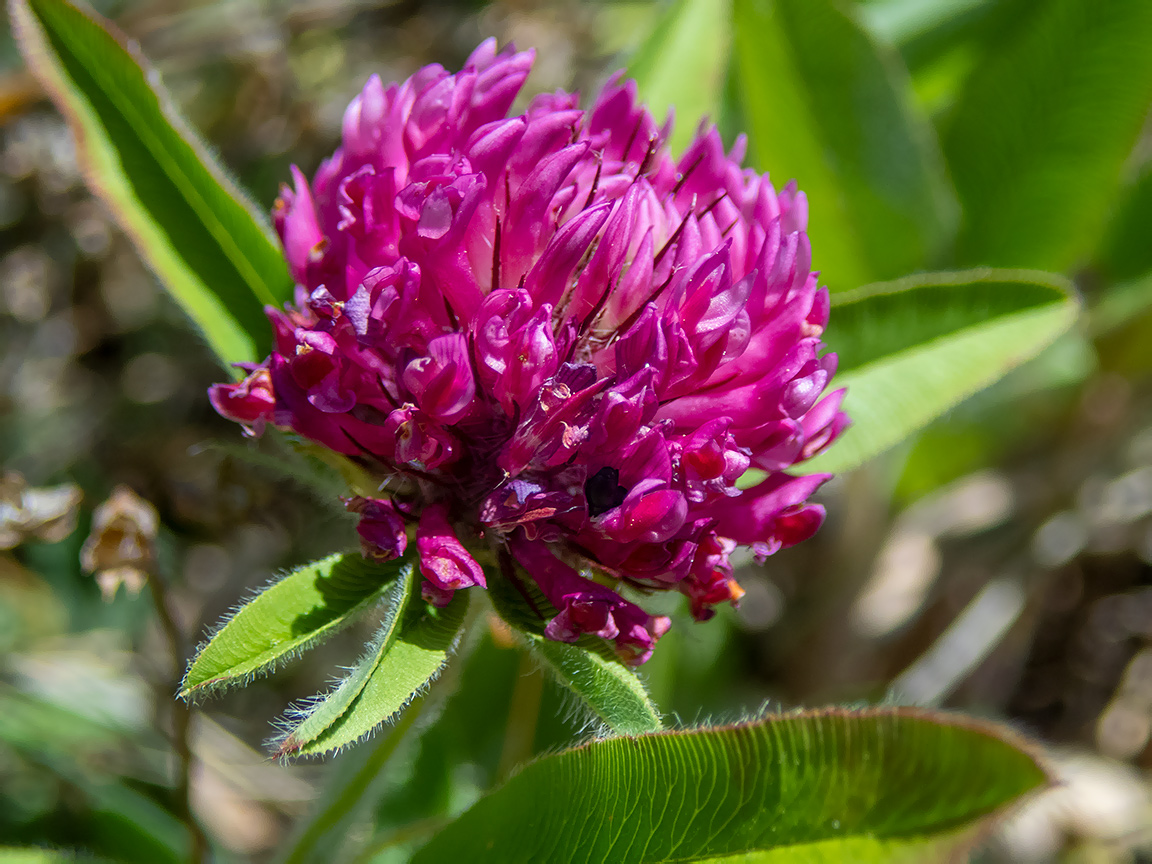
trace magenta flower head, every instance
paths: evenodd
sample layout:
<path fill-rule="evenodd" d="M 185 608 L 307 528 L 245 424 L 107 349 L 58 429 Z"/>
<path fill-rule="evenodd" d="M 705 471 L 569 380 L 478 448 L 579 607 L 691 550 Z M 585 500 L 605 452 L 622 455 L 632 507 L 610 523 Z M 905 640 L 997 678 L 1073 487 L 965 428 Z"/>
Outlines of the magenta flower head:
<path fill-rule="evenodd" d="M 567 92 L 539 95 L 520 116 L 506 116 L 532 65 L 533 53 L 498 52 L 491 40 L 480 46 L 457 75 L 429 65 L 398 87 L 372 77 L 344 114 L 342 145 L 310 182 L 296 169 L 273 214 L 298 290 L 295 308 L 271 311 L 275 351 L 246 381 L 212 388 L 217 411 L 256 430 L 269 422 L 352 459 L 380 481 L 379 497 L 350 499 L 366 553 L 381 559 L 403 553 L 412 532 L 428 600 L 444 604 L 455 590 L 488 585 L 480 560 L 495 564 L 487 579 L 530 580 L 551 608 L 539 610 L 545 636 L 570 642 L 590 633 L 612 642 L 626 662 L 643 663 L 669 622 L 623 597 L 674 588 L 687 596 L 696 619 L 710 618 L 714 605 L 740 597 L 728 557 L 739 543 L 764 556 L 809 537 L 823 520 L 823 508 L 805 501 L 828 476 L 787 473 L 830 443 L 846 427 L 841 391 L 822 396 L 836 366 L 835 354 L 821 353 L 830 300 L 810 268 L 806 197 L 791 184 L 777 192 L 765 177 L 741 167 L 743 140 L 726 155 L 716 129 L 703 129 L 678 161 L 666 147 L 667 133 L 637 101 L 635 84 L 612 79 L 587 112 Z M 743 492 L 735 483 L 751 467 L 768 478 Z"/>

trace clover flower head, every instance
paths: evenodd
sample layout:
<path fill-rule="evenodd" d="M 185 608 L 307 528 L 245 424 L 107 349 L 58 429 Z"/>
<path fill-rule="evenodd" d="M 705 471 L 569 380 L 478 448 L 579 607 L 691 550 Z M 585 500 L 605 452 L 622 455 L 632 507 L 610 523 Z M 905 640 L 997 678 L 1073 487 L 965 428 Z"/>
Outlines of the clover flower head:
<path fill-rule="evenodd" d="M 668 133 L 637 100 L 635 83 L 612 78 L 587 111 L 567 92 L 538 95 L 520 115 L 507 115 L 532 66 L 532 52 L 501 51 L 489 40 L 453 75 L 435 64 L 388 88 L 373 76 L 345 112 L 341 146 L 310 181 L 297 169 L 273 216 L 298 291 L 294 307 L 268 311 L 276 334 L 273 354 L 241 383 L 215 385 L 210 396 L 218 411 L 257 432 L 269 422 L 352 459 L 381 480 L 380 497 L 351 499 L 365 553 L 384 560 L 404 553 L 412 525 L 427 600 L 443 604 L 458 590 L 488 584 L 478 557 L 499 562 L 496 578 L 531 582 L 552 608 L 540 611 L 545 636 L 569 642 L 590 633 L 612 642 L 625 661 L 641 664 L 670 623 L 622 596 L 621 589 L 681 591 L 700 621 L 742 593 L 732 576 L 731 554 L 739 543 L 764 556 L 809 537 L 823 520 L 823 508 L 806 501 L 828 475 L 787 473 L 832 442 L 847 424 L 839 391 L 823 395 L 837 362 L 819 341 L 829 316 L 829 297 L 810 268 L 806 197 L 792 184 L 776 191 L 765 176 L 741 167 L 743 139 L 727 154 L 715 128 L 703 128 L 678 160 L 665 145 Z M 751 467 L 767 473 L 760 485 L 742 491 L 735 483 Z"/>

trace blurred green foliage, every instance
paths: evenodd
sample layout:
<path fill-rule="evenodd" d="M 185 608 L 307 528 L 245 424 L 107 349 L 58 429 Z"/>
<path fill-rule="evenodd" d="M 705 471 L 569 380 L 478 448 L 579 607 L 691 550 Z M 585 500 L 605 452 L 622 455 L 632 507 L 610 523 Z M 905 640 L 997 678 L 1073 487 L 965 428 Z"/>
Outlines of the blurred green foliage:
<path fill-rule="evenodd" d="M 483 35 L 539 47 L 532 88 L 594 87 L 607 70 L 629 63 L 655 101 L 677 105 L 683 129 L 710 115 L 727 138 L 746 130 L 751 161 L 781 186 L 794 176 L 810 198 L 815 262 L 835 290 L 928 268 L 989 264 L 1046 268 L 1072 280 L 1089 310 L 1083 326 L 895 451 L 840 481 L 825 494 L 830 520 L 816 541 L 741 572 L 748 593 L 740 610 L 695 627 L 682 612 L 643 673 L 655 701 L 674 721 L 735 720 L 750 706 L 882 697 L 892 680 L 926 653 L 994 575 L 1017 580 L 1027 598 L 1017 620 L 962 679 L 947 682 L 946 706 L 1002 716 L 1093 759 L 1129 818 L 1111 838 L 1090 818 L 1039 816 L 1054 854 L 1134 861 L 1152 812 L 1144 773 L 1151 765 L 1148 656 L 1152 602 L 1152 436 L 1152 137 L 1152 5 L 1144 0 L 915 0 L 732 2 L 730 22 L 695 3 L 700 23 L 678 30 L 670 23 L 682 3 L 601 0 L 221 3 L 129 0 L 100 4 L 157 64 L 193 123 L 266 208 L 293 161 L 310 171 L 335 146 L 341 109 L 371 71 L 396 79 L 433 60 L 457 66 Z M 203 389 L 220 375 L 207 351 L 82 184 L 64 126 L 25 78 L 10 39 L 0 42 L 0 460 L 38 485 L 74 479 L 88 494 L 77 531 L 65 541 L 0 551 L 0 844 L 82 850 L 103 861 L 172 862 L 186 854 L 168 737 L 172 691 L 148 598 L 121 596 L 107 605 L 77 561 L 92 509 L 118 481 L 132 484 L 162 511 L 161 559 L 183 630 L 192 640 L 271 573 L 355 542 L 349 524 L 273 469 L 282 452 L 267 438 L 247 453 L 207 446 L 236 433 L 209 410 Z M 367 787 L 362 805 L 325 833 L 313 860 L 398 861 L 527 758 L 583 739 L 592 728 L 585 712 L 494 629 L 483 626 L 457 659 L 454 685 L 432 691 L 428 719 L 399 744 L 393 770 Z M 287 671 L 210 706 L 193 732 L 193 804 L 220 861 L 272 860 L 277 846 L 343 788 L 366 749 L 321 765 L 271 765 L 260 752 L 267 722 L 286 703 L 323 689 L 333 666 L 353 663 L 371 623 L 352 628 Z M 932 514 L 969 507 L 952 483 L 981 470 L 1009 491 L 1009 513 L 961 530 Z M 857 627 L 862 598 L 895 572 L 919 598 L 898 625 L 882 632 Z M 1078 775 L 1068 768 L 1061 814 L 1083 812 Z M 988 855 L 1006 859 L 1030 851 L 1006 828 Z M 627 59 L 653 28 L 662 47 Z"/>

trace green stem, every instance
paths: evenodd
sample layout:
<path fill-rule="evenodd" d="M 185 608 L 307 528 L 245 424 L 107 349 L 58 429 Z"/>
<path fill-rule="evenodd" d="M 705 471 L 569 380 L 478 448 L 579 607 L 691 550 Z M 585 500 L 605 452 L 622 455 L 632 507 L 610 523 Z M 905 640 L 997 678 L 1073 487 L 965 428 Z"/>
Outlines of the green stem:
<path fill-rule="evenodd" d="M 364 763 L 329 803 L 316 812 L 295 843 L 281 860 L 281 864 L 305 864 L 322 838 L 336 827 L 361 800 L 417 720 L 424 708 L 442 701 L 442 697 L 453 690 L 463 662 L 463 656 L 457 656 L 445 666 L 440 677 L 432 683 L 425 693 L 413 699 L 390 730 L 380 741 Z M 481 617 L 482 603 L 471 602 L 462 627 L 464 644 L 475 629 L 476 621 Z M 413 827 L 417 835 L 421 829 L 415 826 L 406 826 L 397 833 L 403 838 L 407 836 L 406 827 Z"/>
<path fill-rule="evenodd" d="M 350 778 L 345 786 L 327 805 L 317 812 L 283 860 L 283 864 L 304 864 L 324 835 L 337 826 L 340 822 L 357 804 L 391 757 L 409 730 L 418 718 L 428 696 L 424 695 L 415 698 L 403 712 L 387 735 L 382 739 L 357 772 Z"/>
<path fill-rule="evenodd" d="M 176 797 L 178 814 L 189 835 L 189 864 L 203 864 L 208 850 L 208 840 L 196 819 L 191 803 L 190 781 L 193 758 L 190 743 L 190 735 L 193 707 L 187 701 L 177 698 L 171 705 L 171 742 L 177 758 Z M 179 690 L 187 657 L 184 646 L 184 638 L 171 612 L 165 584 L 154 566 L 146 571 L 146 581 L 161 629 L 168 643 L 173 665 L 173 678 L 164 691 L 167 696 Z"/>
<path fill-rule="evenodd" d="M 544 678 L 538 663 L 527 650 L 522 649 L 518 675 L 510 701 L 509 714 L 502 750 L 496 773 L 496 782 L 500 783 L 507 778 L 515 767 L 531 757 L 534 747 L 536 728 L 543 694 Z"/>
<path fill-rule="evenodd" d="M 349 862 L 347 864 L 367 864 L 373 860 L 381 853 L 396 846 L 415 840 L 421 840 L 434 834 L 452 820 L 448 817 L 442 816 L 432 816 L 403 826 L 380 837 Z"/>

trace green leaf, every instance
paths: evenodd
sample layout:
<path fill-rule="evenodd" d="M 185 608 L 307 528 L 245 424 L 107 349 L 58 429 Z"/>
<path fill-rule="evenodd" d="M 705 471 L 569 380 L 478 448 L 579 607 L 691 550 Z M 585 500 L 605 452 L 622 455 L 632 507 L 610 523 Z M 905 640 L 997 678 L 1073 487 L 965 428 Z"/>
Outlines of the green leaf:
<path fill-rule="evenodd" d="M 179 694 L 187 699 L 224 686 L 241 685 L 329 637 L 379 601 L 392 582 L 402 575 L 407 579 L 413 568 L 408 556 L 385 564 L 366 560 L 358 552 L 332 555 L 294 571 L 266 588 L 240 608 L 201 648 L 191 664 Z"/>
<path fill-rule="evenodd" d="M 394 646 L 412 596 L 416 579 L 415 568 L 410 568 L 402 577 L 392 582 L 384 595 L 385 611 L 383 620 L 365 655 L 330 693 L 308 705 L 286 738 L 303 745 L 315 739 L 341 717 L 358 697 L 382 660 Z"/>
<path fill-rule="evenodd" d="M 73 854 L 52 849 L 32 848 L 2 847 L 0 851 L 0 864 L 77 864 L 81 862 L 93 860 L 87 857 L 79 858 Z"/>
<path fill-rule="evenodd" d="M 660 730 L 662 726 L 660 715 L 636 673 L 619 662 L 581 646 L 557 642 L 530 634 L 528 640 L 534 655 L 543 661 L 558 680 L 575 693 L 615 734 L 636 735 Z"/>
<path fill-rule="evenodd" d="M 1023 6 L 1028 11 L 1000 36 L 967 81 L 941 135 L 955 185 L 965 212 L 957 250 L 962 263 L 1036 267 L 1063 271 L 1087 258 L 1097 241 L 1152 99 L 1152 4 L 1144 0 L 1115 0 L 1103 6 L 1093 0 L 1051 0 Z"/>
<path fill-rule="evenodd" d="M 1046 347 L 1075 320 L 1080 307 L 1067 280 L 1035 271 L 977 270 L 953 273 L 924 274 L 870 286 L 836 297 L 825 341 L 839 356 L 839 367 L 832 386 L 849 389 L 843 407 L 854 423 L 829 450 L 804 465 L 806 471 L 845 471 L 886 450 Z"/>
<path fill-rule="evenodd" d="M 504 786 L 479 801 L 415 855 L 412 864 L 458 861 L 511 863 L 543 861 L 559 864 L 731 861 L 774 862 L 945 860 L 973 839 L 975 830 L 1022 796 L 1048 783 L 1038 761 L 1007 733 L 989 724 L 911 709 L 833 710 L 778 716 L 731 727 L 601 740 L 531 763 Z"/>
<path fill-rule="evenodd" d="M 1098 338 L 1122 327 L 1136 322 L 1152 308 L 1152 270 L 1142 278 L 1109 286 L 1100 293 L 1090 311 L 1090 327 L 1092 334 Z"/>
<path fill-rule="evenodd" d="M 286 735 L 279 746 L 277 756 L 318 755 L 334 751 L 359 741 L 384 723 L 393 722 L 409 703 L 441 673 L 460 637 L 469 597 L 468 591 L 458 591 L 446 607 L 438 608 L 422 602 L 400 601 L 399 628 L 390 621 L 385 623 L 369 651 L 348 676 L 317 708 L 323 714 L 315 722 L 310 715 Z M 411 572 L 403 576 L 405 598 L 413 593 L 420 578 L 419 573 Z"/>
<path fill-rule="evenodd" d="M 389 834 L 411 823 L 460 811 L 462 801 L 469 803 L 477 797 L 478 790 L 490 788 L 501 763 L 515 688 L 522 671 L 521 652 L 513 648 L 497 646 L 491 636 L 491 627 L 480 626 L 475 630 L 479 642 L 466 657 L 456 660 L 456 685 L 449 690 L 443 709 L 429 725 L 422 724 L 422 730 L 414 743 L 411 767 L 406 776 L 393 776 L 394 784 L 374 806 L 376 829 Z M 463 764 L 471 765 L 470 770 L 463 776 L 457 767 Z M 478 717 L 487 718 L 481 723 L 475 722 Z"/>
<path fill-rule="evenodd" d="M 680 153 L 692 139 L 700 120 L 706 117 L 718 122 L 727 67 L 731 37 L 730 0 L 676 0 L 658 20 L 630 61 L 626 74 L 637 81 L 640 95 L 658 119 L 674 107 L 676 117 L 670 143 L 673 153 Z"/>
<path fill-rule="evenodd" d="M 891 50 L 878 46 L 856 21 L 831 0 L 735 0 L 735 53 L 742 106 L 750 137 L 750 151 L 759 170 L 769 171 L 777 188 L 794 177 L 811 204 L 809 222 L 815 263 L 833 290 L 852 288 L 870 281 L 897 276 L 921 267 L 951 239 L 956 207 L 929 124 L 915 110 L 906 71 Z"/>
<path fill-rule="evenodd" d="M 861 4 L 859 11 L 862 21 L 877 36 L 891 43 L 903 45 L 934 31 L 954 26 L 956 21 L 989 4 L 992 0 L 879 0 Z"/>
<path fill-rule="evenodd" d="M 1146 276 L 1152 277 L 1152 245 L 1149 235 L 1152 224 L 1152 161 L 1148 161 L 1133 181 L 1125 189 L 1110 221 L 1095 265 L 1109 280 L 1126 281 Z"/>
<path fill-rule="evenodd" d="M 512 584 L 513 580 L 502 575 L 492 575 L 488 580 L 488 597 L 502 619 L 523 634 L 536 657 L 541 660 L 561 683 L 577 697 L 592 713 L 616 733 L 631 735 L 662 729 L 659 714 L 635 672 L 616 659 L 613 646 L 599 637 L 584 635 L 574 644 L 558 643 L 543 637 L 546 622 L 558 613 L 532 579 L 509 560 L 508 565 L 518 576 L 519 587 Z"/>
<path fill-rule="evenodd" d="M 180 864 L 189 858 L 187 828 L 170 812 L 145 794 L 122 783 L 97 783 L 81 780 L 78 784 L 85 791 L 93 812 L 93 829 L 98 838 L 96 847 L 118 861 L 154 864 Z"/>
<path fill-rule="evenodd" d="M 334 512 L 347 515 L 347 511 L 340 499 L 348 494 L 350 488 L 356 488 L 350 481 L 350 471 L 356 467 L 341 454 L 323 450 L 309 442 L 303 443 L 290 433 L 285 433 L 274 427 L 268 427 L 258 439 L 248 439 L 242 442 L 228 441 L 208 441 L 196 446 L 196 453 L 211 452 L 254 468 L 273 480 L 289 480 L 301 490 L 309 493 L 316 503 Z M 349 467 L 349 476 L 342 475 L 341 470 L 346 462 Z"/>
<path fill-rule="evenodd" d="M 263 313 L 264 304 L 279 304 L 290 298 L 292 285 L 277 243 L 263 220 L 179 114 L 155 71 L 139 54 L 136 44 L 115 33 L 109 23 L 62 0 L 9 0 L 10 17 L 28 65 L 70 123 L 89 187 L 104 201 L 145 260 L 200 329 L 221 363 L 262 360 L 271 346 L 271 329 Z"/>

